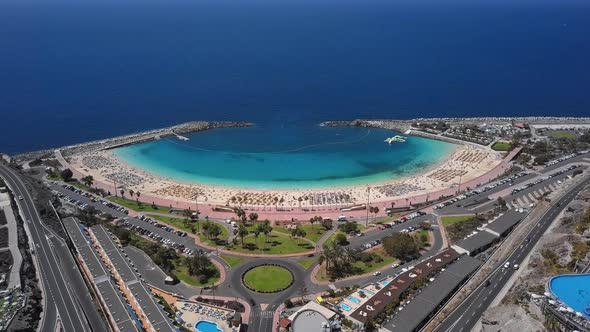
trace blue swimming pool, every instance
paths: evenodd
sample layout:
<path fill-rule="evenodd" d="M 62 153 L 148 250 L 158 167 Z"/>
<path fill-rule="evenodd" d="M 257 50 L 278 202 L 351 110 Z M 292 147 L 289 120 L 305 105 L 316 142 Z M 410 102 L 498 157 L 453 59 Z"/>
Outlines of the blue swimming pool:
<path fill-rule="evenodd" d="M 223 332 L 217 325 L 217 324 L 212 322 L 206 321 L 200 321 L 195 324 L 195 328 L 197 332 Z"/>
<path fill-rule="evenodd" d="M 357 298 L 353 296 L 348 296 L 347 299 L 356 304 L 360 304 L 360 300 Z"/>
<path fill-rule="evenodd" d="M 585 274 L 581 275 L 562 275 L 553 277 L 549 282 L 549 287 L 552 294 L 562 302 L 576 311 L 582 313 L 588 318 L 590 318 L 590 274 Z"/>
<path fill-rule="evenodd" d="M 340 308 L 341 308 L 346 311 L 350 311 L 351 309 L 351 307 L 344 303 L 341 303 L 339 304 Z"/>

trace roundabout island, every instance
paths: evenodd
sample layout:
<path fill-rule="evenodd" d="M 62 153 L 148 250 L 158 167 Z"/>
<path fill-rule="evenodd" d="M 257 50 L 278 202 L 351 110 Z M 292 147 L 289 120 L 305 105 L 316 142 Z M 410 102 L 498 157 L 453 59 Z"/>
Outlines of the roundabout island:
<path fill-rule="evenodd" d="M 259 265 L 248 270 L 243 274 L 242 279 L 243 283 L 249 290 L 261 293 L 273 293 L 282 291 L 290 287 L 294 281 L 293 273 L 288 269 L 284 267 L 276 265 Z"/>

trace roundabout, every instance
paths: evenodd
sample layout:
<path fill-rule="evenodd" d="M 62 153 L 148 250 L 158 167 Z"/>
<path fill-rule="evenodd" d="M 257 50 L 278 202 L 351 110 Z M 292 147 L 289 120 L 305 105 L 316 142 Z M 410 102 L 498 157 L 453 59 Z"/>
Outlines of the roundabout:
<path fill-rule="evenodd" d="M 262 293 L 274 293 L 282 291 L 290 287 L 294 281 L 294 274 L 287 268 L 282 266 L 266 264 L 255 266 L 247 270 L 242 276 L 242 281 L 245 287 L 252 291 Z"/>

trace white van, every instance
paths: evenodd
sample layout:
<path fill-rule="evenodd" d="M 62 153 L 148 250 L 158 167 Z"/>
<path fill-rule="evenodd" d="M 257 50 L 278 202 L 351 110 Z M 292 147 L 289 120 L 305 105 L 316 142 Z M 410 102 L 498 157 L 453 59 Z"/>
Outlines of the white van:
<path fill-rule="evenodd" d="M 338 217 L 337 220 L 337 221 L 342 222 L 348 221 L 347 220 L 346 216 L 342 215 Z"/>

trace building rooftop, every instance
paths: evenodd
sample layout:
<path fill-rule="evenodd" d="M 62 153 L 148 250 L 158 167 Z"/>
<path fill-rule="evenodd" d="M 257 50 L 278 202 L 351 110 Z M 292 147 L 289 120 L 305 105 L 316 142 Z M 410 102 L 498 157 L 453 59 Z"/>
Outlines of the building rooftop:
<path fill-rule="evenodd" d="M 117 271 L 133 295 L 137 302 L 156 331 L 174 331 L 177 329 L 172 325 L 170 320 L 156 301 L 150 290 L 142 282 L 138 280 L 127 259 L 123 254 L 109 233 L 102 225 L 98 225 L 91 228 L 103 249 L 107 254 L 115 266 Z"/>
<path fill-rule="evenodd" d="M 480 261 L 469 256 L 463 255 L 458 259 L 447 267 L 447 269 L 436 276 L 434 281 L 424 288 L 415 298 L 393 317 L 385 326 L 387 330 L 398 332 L 407 332 L 414 331 L 420 328 L 423 323 L 440 304 L 453 293 L 456 288 L 472 273 L 481 265 Z"/>
<path fill-rule="evenodd" d="M 485 228 L 498 234 L 501 236 L 517 224 L 523 219 L 526 214 L 518 212 L 516 209 L 511 209 L 506 212 L 502 215 L 484 227 Z"/>
<path fill-rule="evenodd" d="M 463 239 L 459 241 L 453 245 L 463 249 L 471 253 L 477 250 L 490 244 L 494 241 L 498 239 L 499 237 L 489 232 L 485 231 L 479 231 L 478 233 L 467 238 Z"/>
<path fill-rule="evenodd" d="M 455 250 L 449 249 L 434 256 L 415 265 L 413 269 L 402 273 L 382 288 L 372 297 L 357 309 L 350 314 L 350 317 L 363 324 L 369 317 L 373 318 L 385 309 L 387 304 L 400 298 L 400 295 L 408 289 L 415 280 L 422 278 L 426 278 L 434 272 L 439 270 L 456 259 L 459 255 Z M 413 279 L 410 275 L 414 276 Z"/>
<path fill-rule="evenodd" d="M 106 267 L 90 243 L 83 230 L 84 226 L 79 223 L 75 218 L 64 218 L 64 226 L 74 245 L 89 271 L 92 273 L 93 281 L 119 331 L 124 332 L 138 331 L 133 318 L 130 313 L 130 308 L 121 294 L 118 290 L 117 286 L 111 279 Z"/>

